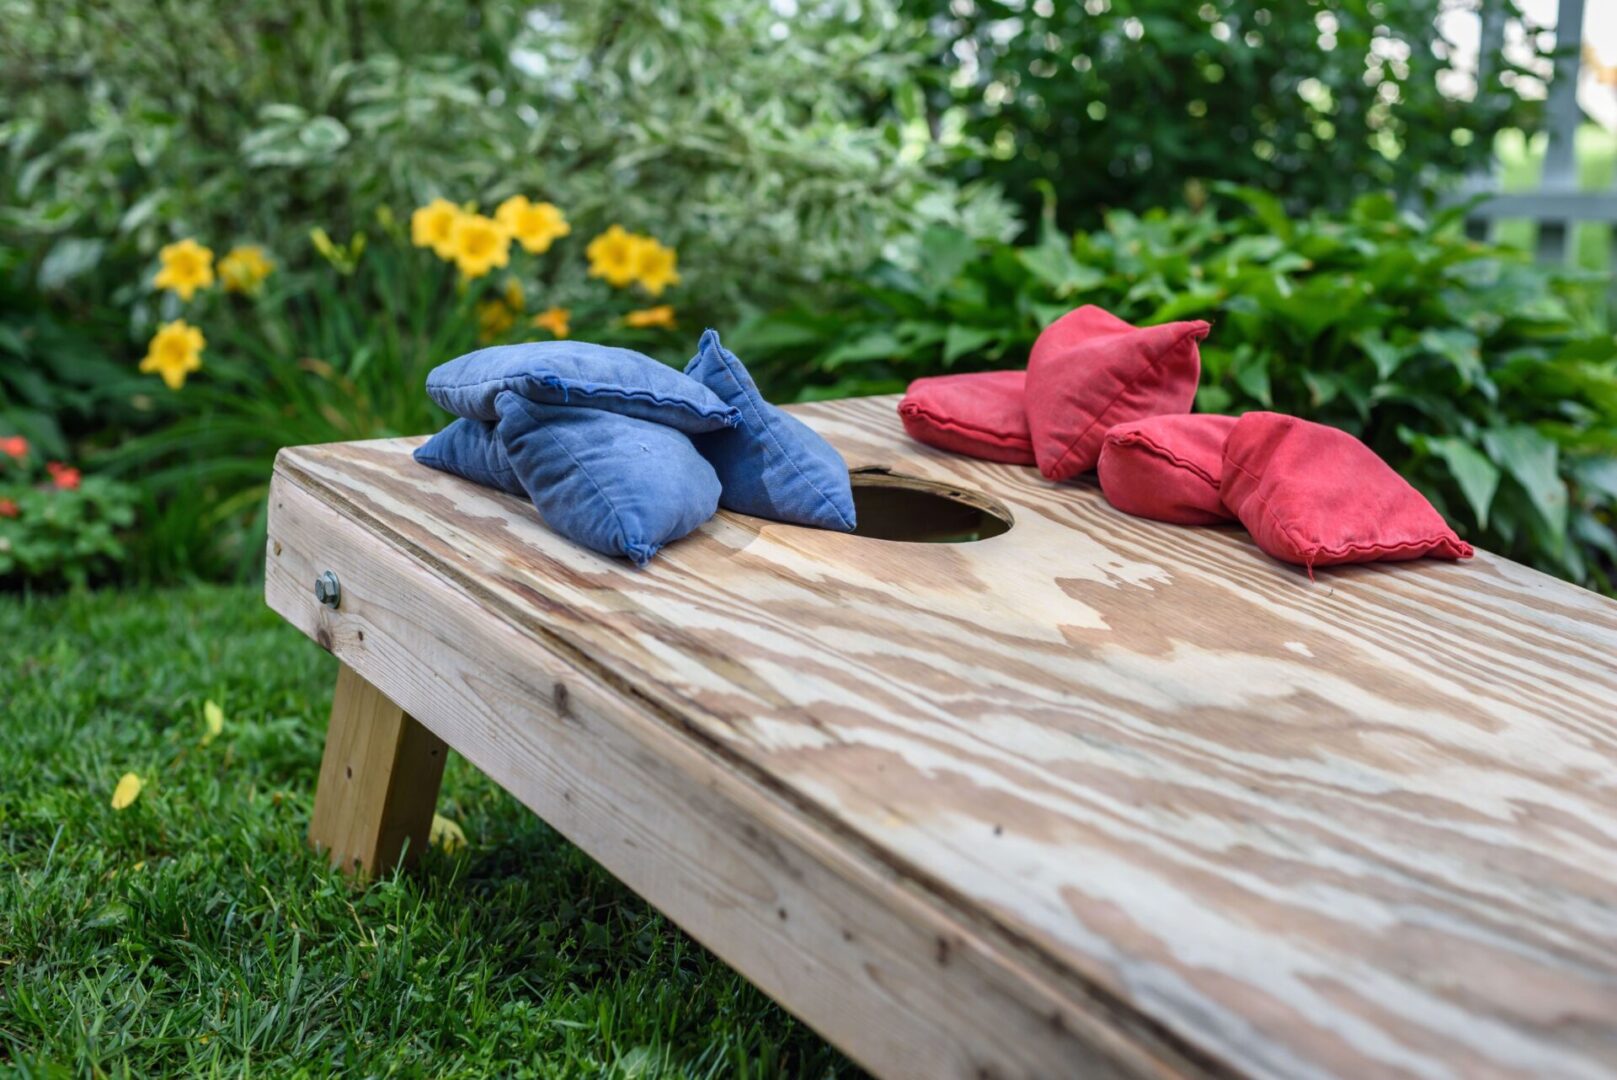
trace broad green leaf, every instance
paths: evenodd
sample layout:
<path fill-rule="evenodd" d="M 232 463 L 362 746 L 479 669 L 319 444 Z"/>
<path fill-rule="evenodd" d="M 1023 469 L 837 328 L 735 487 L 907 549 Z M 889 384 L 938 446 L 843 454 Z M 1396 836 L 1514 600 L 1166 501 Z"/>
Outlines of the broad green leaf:
<path fill-rule="evenodd" d="M 1559 447 L 1532 427 L 1520 426 L 1491 429 L 1483 433 L 1483 444 L 1490 458 L 1521 485 L 1548 531 L 1558 542 L 1564 540 L 1568 514 L 1568 491 L 1558 471 Z"/>
<path fill-rule="evenodd" d="M 1448 361 L 1460 375 L 1464 385 L 1471 386 L 1488 382 L 1480 354 L 1480 342 L 1477 335 L 1467 330 L 1454 328 L 1428 329 L 1418 337 L 1421 348 Z"/>
<path fill-rule="evenodd" d="M 925 95 L 921 87 L 914 81 L 905 81 L 899 85 L 893 97 L 894 103 L 900 116 L 907 122 L 925 121 L 926 117 Z"/>
<path fill-rule="evenodd" d="M 1072 309 L 1066 305 L 1036 303 L 1031 306 L 1031 310 L 1040 328 L 1046 327 L 1067 313 Z"/>
<path fill-rule="evenodd" d="M 1096 268 L 1079 264 L 1069 249 L 1063 244 L 1041 242 L 1038 246 L 1026 249 L 1019 253 L 1023 265 L 1041 281 L 1051 287 L 1057 297 L 1066 298 L 1101 285 L 1106 279 L 1106 274 Z"/>
<path fill-rule="evenodd" d="M 1379 327 L 1355 333 L 1350 339 L 1368 355 L 1376 367 L 1378 378 L 1382 380 L 1390 379 L 1397 371 L 1409 353 L 1408 347 L 1395 345 L 1387 340 Z"/>
<path fill-rule="evenodd" d="M 1272 194 L 1252 187 L 1220 182 L 1213 185 L 1214 190 L 1243 202 L 1270 232 L 1284 239 L 1290 239 L 1294 222 L 1279 198 Z"/>
<path fill-rule="evenodd" d="M 1199 412 L 1222 414 L 1227 413 L 1233 404 L 1233 397 L 1224 387 L 1204 385 L 1198 389 L 1195 398 L 1195 409 Z"/>
<path fill-rule="evenodd" d="M 97 239 L 87 239 L 64 237 L 56 242 L 42 262 L 38 274 L 39 285 L 43 289 L 49 291 L 58 289 L 70 281 L 94 268 L 99 262 L 105 247 L 104 241 Z"/>
<path fill-rule="evenodd" d="M 1233 379 L 1242 391 L 1266 407 L 1273 407 L 1273 402 L 1269 368 L 1269 358 L 1267 354 L 1254 352 L 1244 349 L 1235 359 L 1232 368 Z"/>
<path fill-rule="evenodd" d="M 837 324 L 830 320 L 818 320 L 814 322 L 804 322 L 771 315 L 764 315 L 743 324 L 736 331 L 737 350 L 744 352 L 751 348 L 763 352 L 812 346 L 822 343 L 834 333 Z M 725 342 L 729 344 L 729 334 Z"/>
<path fill-rule="evenodd" d="M 809 402 L 903 392 L 907 384 L 903 380 L 848 378 L 828 385 L 807 387 L 798 393 L 795 400 L 802 402 Z"/>
<path fill-rule="evenodd" d="M 939 288 L 955 278 L 976 253 L 976 242 L 960 230 L 938 225 L 928 227 L 921 240 L 919 273 L 927 281 Z"/>
<path fill-rule="evenodd" d="M 1599 549 L 1617 563 L 1617 533 L 1586 511 L 1578 510 L 1572 519 L 1571 532 L 1579 541 Z"/>
<path fill-rule="evenodd" d="M 1571 471 L 1580 488 L 1591 489 L 1600 493 L 1608 500 L 1617 501 L 1617 456 L 1584 458 L 1572 465 Z"/>
<path fill-rule="evenodd" d="M 946 365 L 954 363 L 959 357 L 976 351 L 989 342 L 999 337 L 998 330 L 954 324 L 948 327 L 944 343 L 943 360 Z"/>
<path fill-rule="evenodd" d="M 876 330 L 842 344 L 827 354 L 820 363 L 824 369 L 833 370 L 847 363 L 856 361 L 899 358 L 905 351 L 905 347 L 893 333 L 885 330 Z"/>
<path fill-rule="evenodd" d="M 1428 451 L 1444 461 L 1473 511 L 1479 525 L 1484 529 L 1488 526 L 1489 512 L 1501 478 L 1500 470 L 1482 453 L 1463 439 L 1454 436 L 1426 437 L 1422 442 Z"/>
<path fill-rule="evenodd" d="M 1322 409 L 1336 399 L 1340 392 L 1340 382 L 1334 374 L 1313 371 L 1305 369 L 1302 373 L 1302 379 L 1309 392 L 1311 405 L 1314 410 Z"/>
<path fill-rule="evenodd" d="M 1225 295 L 1223 289 L 1207 287 L 1192 287 L 1158 307 L 1143 321 L 1147 324 L 1157 324 L 1182 320 L 1193 315 L 1200 315 L 1216 308 Z"/>
<path fill-rule="evenodd" d="M 299 142 L 313 153 L 323 157 L 332 154 L 348 144 L 350 137 L 348 129 L 337 119 L 327 116 L 320 116 L 312 119 L 301 128 L 298 136 Z"/>

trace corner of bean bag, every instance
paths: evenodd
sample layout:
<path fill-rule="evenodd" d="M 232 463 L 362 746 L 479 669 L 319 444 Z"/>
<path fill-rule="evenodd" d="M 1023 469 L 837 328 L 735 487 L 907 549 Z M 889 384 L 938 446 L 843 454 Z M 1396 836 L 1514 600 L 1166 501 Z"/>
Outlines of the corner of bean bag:
<path fill-rule="evenodd" d="M 776 521 L 847 532 L 857 525 L 850 480 L 845 461 L 829 443 L 800 420 L 763 399 L 751 375 L 737 357 L 723 346 L 717 333 L 709 328 L 701 337 L 697 351 L 684 373 L 740 414 L 740 425 L 693 436 L 694 445 L 712 466 L 721 483 L 720 505 L 729 510 Z"/>

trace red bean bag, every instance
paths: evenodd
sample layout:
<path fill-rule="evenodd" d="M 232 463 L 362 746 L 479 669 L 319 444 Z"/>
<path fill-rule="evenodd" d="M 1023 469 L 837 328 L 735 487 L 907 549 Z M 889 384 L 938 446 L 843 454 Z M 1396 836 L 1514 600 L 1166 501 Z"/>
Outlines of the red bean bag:
<path fill-rule="evenodd" d="M 1341 430 L 1281 414 L 1257 412 L 1242 416 L 1225 442 L 1221 491 L 1224 503 L 1241 520 L 1262 550 L 1280 560 L 1312 568 L 1344 563 L 1405 560 L 1428 556 L 1451 559 L 1472 557 L 1473 547 L 1458 538 L 1426 498 L 1359 440 Z"/>
<path fill-rule="evenodd" d="M 1113 506 L 1127 513 L 1160 521 L 1185 525 L 1208 525 L 1233 520 L 1235 515 L 1225 507 L 1219 495 L 1224 443 L 1237 422 L 1235 417 L 1206 414 L 1170 414 L 1117 425 L 1106 431 L 1097 467 L 1102 492 Z"/>
<path fill-rule="evenodd" d="M 998 371 L 922 378 L 912 381 L 898 407 L 905 431 L 915 440 L 938 448 L 996 462 L 1025 465 L 1034 464 L 1024 400 L 1025 371 Z"/>
<path fill-rule="evenodd" d="M 1199 378 L 1200 362 L 1197 344 L 1211 329 L 1205 321 L 1192 321 L 1137 328 L 1096 306 L 1083 306 L 1059 318 L 1042 332 L 1032 348 L 1026 382 L 1026 403 L 1029 428 L 1037 463 L 1044 477 L 1063 481 L 1095 467 L 1106 430 L 1122 422 L 1190 411 Z"/>

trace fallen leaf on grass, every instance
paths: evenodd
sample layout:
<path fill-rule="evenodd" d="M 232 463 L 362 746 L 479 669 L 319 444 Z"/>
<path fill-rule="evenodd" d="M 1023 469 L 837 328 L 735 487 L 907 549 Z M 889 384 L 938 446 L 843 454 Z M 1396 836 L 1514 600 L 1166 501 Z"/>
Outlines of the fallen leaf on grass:
<path fill-rule="evenodd" d="M 433 819 L 429 835 L 429 843 L 439 845 L 447 853 L 451 853 L 467 844 L 467 839 L 461 827 L 452 820 L 435 813 Z"/>
<path fill-rule="evenodd" d="M 131 805 L 138 797 L 143 787 L 143 781 L 135 772 L 126 772 L 119 780 L 112 796 L 110 805 L 115 810 L 121 811 Z"/>
<path fill-rule="evenodd" d="M 206 700 L 203 706 L 205 726 L 206 730 L 200 741 L 200 745 L 205 747 L 222 733 L 224 717 L 221 707 L 211 700 Z"/>

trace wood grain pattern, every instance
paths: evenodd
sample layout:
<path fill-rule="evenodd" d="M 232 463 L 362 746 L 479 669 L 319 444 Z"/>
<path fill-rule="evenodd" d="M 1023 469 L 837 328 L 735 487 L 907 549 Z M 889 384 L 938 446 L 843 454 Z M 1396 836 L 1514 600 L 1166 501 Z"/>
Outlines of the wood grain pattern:
<path fill-rule="evenodd" d="M 880 1075 L 902 1077 L 1164 1076 L 1197 1070 L 1171 1043 L 1110 1020 L 1118 1004 L 1052 980 L 1034 964 L 950 915 L 879 859 L 819 827 L 779 791 L 757 781 L 594 669 L 553 652 L 544 633 L 516 624 L 490 624 L 489 601 L 382 544 L 368 529 L 283 475 L 274 480 L 266 594 L 272 607 L 456 746 L 469 760 L 739 970 Z M 326 568 L 335 568 L 345 585 L 340 613 L 314 603 L 309 583 Z"/>
<path fill-rule="evenodd" d="M 972 943 L 983 977 L 1031 1012 L 1054 1002 L 1073 1062 L 1111 1062 L 1124 1072 L 1226 1070 L 1277 1076 L 1611 1075 L 1617 1056 L 1617 605 L 1501 559 L 1331 569 L 1308 578 L 1261 555 L 1237 529 L 1177 529 L 1119 515 L 1088 485 L 1049 485 L 1033 470 L 948 456 L 905 441 L 889 398 L 800 409 L 855 467 L 877 465 L 978 490 L 1012 510 L 1011 532 L 973 545 L 900 545 L 720 515 L 642 572 L 574 547 L 542 528 L 526 504 L 415 466 L 409 440 L 298 449 L 282 455 L 277 490 L 297 489 L 483 614 L 482 639 L 528 639 L 600 688 L 603 725 L 629 702 L 639 718 L 775 807 L 835 874 L 884 876 L 910 918 L 945 919 Z M 800 1005 L 741 962 L 738 966 L 838 1041 L 869 1039 L 832 1012 Z M 325 619 L 278 582 L 271 557 L 270 601 L 315 637 Z M 1022 1059 L 1023 1073 L 1048 1072 L 1049 1057 Z M 891 1072 L 893 1059 L 850 1047 Z M 324 523 L 297 543 L 319 545 Z"/>
<path fill-rule="evenodd" d="M 332 865 L 361 878 L 392 869 L 403 856 L 413 862 L 428 841 L 436 800 L 448 752 L 443 741 L 408 715 L 350 667 L 343 665 L 339 669 L 308 839 L 313 846 L 327 853 Z"/>

